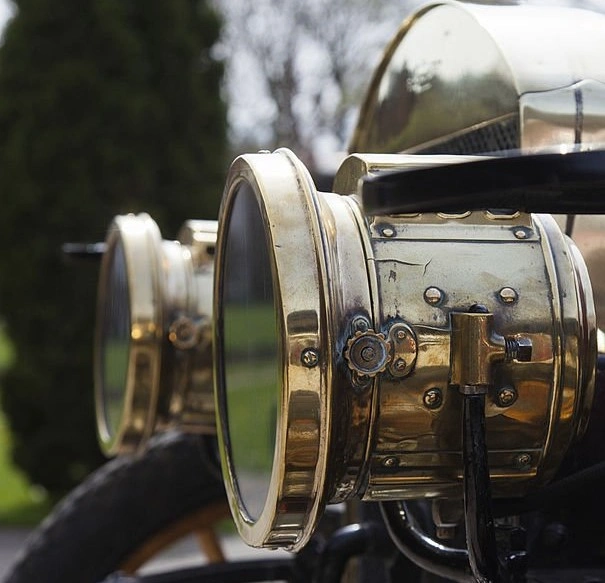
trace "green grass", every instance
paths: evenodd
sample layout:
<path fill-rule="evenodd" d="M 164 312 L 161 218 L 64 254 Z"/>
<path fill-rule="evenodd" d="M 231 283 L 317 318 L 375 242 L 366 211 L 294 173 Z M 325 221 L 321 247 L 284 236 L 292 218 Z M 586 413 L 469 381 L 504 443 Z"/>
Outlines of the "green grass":
<path fill-rule="evenodd" d="M 110 338 L 107 342 L 105 348 L 103 371 L 104 376 L 103 385 L 104 387 L 103 394 L 105 417 L 110 433 L 113 434 L 117 431 L 121 420 L 124 400 L 124 388 L 127 382 L 129 351 L 130 341 L 119 338 Z"/>
<path fill-rule="evenodd" d="M 224 352 L 227 395 L 227 404 L 232 451 L 236 468 L 247 469 L 256 472 L 265 472 L 271 469 L 275 438 L 275 428 L 279 394 L 278 381 L 279 365 L 277 361 L 277 327 L 275 310 L 269 302 L 247 305 L 230 304 L 224 311 Z"/>
<path fill-rule="evenodd" d="M 229 423 L 229 431 L 232 444 L 232 453 L 236 467 L 254 472 L 264 473 L 271 469 L 275 444 L 275 436 L 277 409 L 281 405 L 276 380 L 267 378 L 267 382 L 263 382 L 262 376 L 271 377 L 264 369 L 273 369 L 273 363 L 269 363 L 268 367 L 260 363 L 253 378 L 246 379 L 242 376 L 242 385 L 234 383 L 234 375 L 227 374 L 227 384 L 230 388 L 228 394 L 227 404 Z"/>
<path fill-rule="evenodd" d="M 11 463 L 10 456 L 11 443 L 9 430 L 5 417 L 0 413 L 0 525 L 36 525 L 48 512 L 51 505 L 43 491 L 30 486 L 26 477 Z M 9 367 L 15 356 L 13 347 L 3 328 L 0 323 L 0 373 Z"/>
<path fill-rule="evenodd" d="M 277 341 L 277 326 L 275 310 L 272 305 L 264 304 L 258 304 L 249 306 L 245 305 L 230 304 L 224 313 L 224 330 L 225 348 L 235 353 L 246 352 L 251 343 L 257 351 L 274 353 Z"/>

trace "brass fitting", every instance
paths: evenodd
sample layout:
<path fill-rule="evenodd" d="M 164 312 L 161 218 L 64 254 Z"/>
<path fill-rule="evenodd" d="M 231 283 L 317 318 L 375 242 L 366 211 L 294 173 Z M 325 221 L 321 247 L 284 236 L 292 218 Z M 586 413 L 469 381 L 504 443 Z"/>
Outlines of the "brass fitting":
<path fill-rule="evenodd" d="M 451 313 L 450 318 L 452 332 L 450 346 L 450 385 L 459 386 L 462 392 L 484 392 L 492 383 L 492 365 L 496 362 L 511 361 L 526 362 L 531 360 L 532 348 L 531 340 L 527 338 L 505 338 L 494 331 L 494 316 L 486 311 L 482 306 L 473 306 L 469 312 Z"/>

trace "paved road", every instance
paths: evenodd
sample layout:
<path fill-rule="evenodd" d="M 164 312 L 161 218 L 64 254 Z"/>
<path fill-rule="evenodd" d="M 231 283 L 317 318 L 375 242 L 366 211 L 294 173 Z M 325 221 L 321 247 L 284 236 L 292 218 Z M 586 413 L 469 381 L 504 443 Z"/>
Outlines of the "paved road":
<path fill-rule="evenodd" d="M 26 528 L 6 528 L 2 527 L 0 530 L 0 581 L 2 580 L 9 567 L 12 563 L 15 557 L 28 535 L 30 530 Z"/>
<path fill-rule="evenodd" d="M 194 537 L 187 537 L 171 548 L 166 550 L 143 568 L 142 572 L 148 574 L 180 567 L 190 567 L 202 564 L 203 559 Z M 29 529 L 17 528 L 0 528 L 0 580 L 1 582 L 29 533 Z M 223 549 L 228 560 L 245 559 L 253 559 L 268 554 L 274 558 L 281 554 L 288 556 L 285 551 L 267 551 L 250 548 L 236 536 L 230 536 L 223 539 Z"/>
<path fill-rule="evenodd" d="M 203 560 L 200 554 L 197 542 L 193 537 L 188 537 L 179 543 L 172 549 L 166 551 L 145 566 L 140 572 L 148 574 L 179 567 L 183 568 L 202 564 Z M 222 542 L 223 550 L 228 560 L 232 560 L 253 559 L 268 555 L 273 558 L 283 555 L 285 557 L 289 556 L 289 553 L 282 551 L 261 550 L 248 547 L 239 537 L 235 536 L 226 537 Z"/>

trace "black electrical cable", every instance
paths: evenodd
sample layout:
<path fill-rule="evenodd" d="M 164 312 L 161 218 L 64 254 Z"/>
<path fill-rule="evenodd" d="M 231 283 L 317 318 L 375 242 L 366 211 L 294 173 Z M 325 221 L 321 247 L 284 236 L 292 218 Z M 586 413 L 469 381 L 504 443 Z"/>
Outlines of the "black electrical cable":
<path fill-rule="evenodd" d="M 481 583 L 488 583 L 500 580 L 498 558 L 493 517 L 489 469 L 485 436 L 485 394 L 465 394 L 463 398 L 463 431 L 464 495 L 466 538 L 471 569 L 477 581 Z"/>

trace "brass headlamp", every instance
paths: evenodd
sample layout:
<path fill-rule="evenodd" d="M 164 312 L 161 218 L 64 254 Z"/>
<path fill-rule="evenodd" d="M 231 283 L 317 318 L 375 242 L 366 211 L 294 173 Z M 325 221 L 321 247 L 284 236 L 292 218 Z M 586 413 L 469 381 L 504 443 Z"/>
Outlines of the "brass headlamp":
<path fill-rule="evenodd" d="M 593 301 L 583 260 L 550 217 L 505 211 L 363 215 L 357 197 L 360 178 L 400 168 L 420 168 L 470 160 L 426 154 L 475 154 L 508 149 L 531 149 L 560 144 L 588 144 L 603 141 L 601 105 L 605 84 L 600 59 L 604 16 L 570 8 L 472 5 L 445 1 L 427 5 L 407 19 L 388 48 L 369 89 L 349 151 L 374 153 L 349 156 L 339 170 L 332 193 L 317 193 L 301 163 L 286 151 L 240 158 L 230 171 L 219 228 L 216 281 L 217 412 L 225 478 L 237 527 L 249 545 L 301 547 L 308 539 L 325 504 L 357 496 L 372 500 L 460 497 L 462 476 L 460 389 L 450 385 L 489 381 L 485 408 L 491 475 L 496 496 L 517 496 L 551 478 L 568 447 L 582 431 L 591 399 L 596 352 Z M 278 351 L 271 378 L 259 394 L 250 418 L 236 410 L 246 386 L 237 383 L 238 354 L 228 349 L 236 337 L 255 347 L 257 327 L 228 325 L 248 305 L 245 297 L 229 308 L 230 270 L 245 223 L 242 197 L 254 217 L 255 238 L 263 248 L 264 286 L 278 319 L 266 322 Z M 265 411 L 259 426 L 275 416 L 270 433 L 262 442 L 251 441 L 258 408 Z M 466 314 L 477 304 L 489 311 L 489 316 Z M 257 379 L 254 357 L 243 379 Z M 471 358 L 462 352 L 476 338 Z M 254 248 L 246 247 L 246 262 L 251 264 Z M 400 157 L 401 150 L 425 155 Z M 251 455 L 257 445 L 265 450 L 262 455 Z M 472 362 L 490 365 L 473 369 Z"/>
<path fill-rule="evenodd" d="M 389 170 L 469 162 L 467 157 L 395 155 L 354 155 L 345 160 L 337 174 L 333 193 L 318 193 L 306 169 L 289 150 L 238 157 L 229 172 L 219 224 L 214 297 L 218 431 L 225 479 L 239 533 L 253 546 L 301 548 L 312 533 L 325 504 L 359 496 L 366 500 L 460 497 L 461 485 L 461 393 L 453 385 L 486 386 L 487 442 L 495 496 L 519 496 L 551 479 L 567 450 L 584 428 L 592 397 L 596 351 L 595 318 L 590 284 L 581 255 L 551 217 L 504 210 L 364 216 L 356 192 L 360 178 Z M 490 314 L 461 318 L 478 304 Z M 255 440 L 255 432 L 270 423 L 270 432 Z"/>
<path fill-rule="evenodd" d="M 214 411 L 212 391 L 210 320 L 212 305 L 213 258 L 217 227 L 215 221 L 187 221 L 181 230 L 178 241 L 164 241 L 155 222 L 147 214 L 116 216 L 109 230 L 100 273 L 95 346 L 95 390 L 98 434 L 102 450 L 109 455 L 136 450 L 144 444 L 152 433 L 177 424 L 184 430 L 214 433 Z"/>

